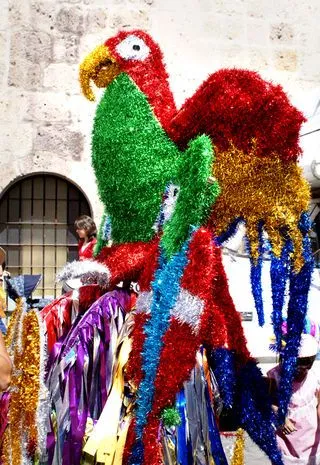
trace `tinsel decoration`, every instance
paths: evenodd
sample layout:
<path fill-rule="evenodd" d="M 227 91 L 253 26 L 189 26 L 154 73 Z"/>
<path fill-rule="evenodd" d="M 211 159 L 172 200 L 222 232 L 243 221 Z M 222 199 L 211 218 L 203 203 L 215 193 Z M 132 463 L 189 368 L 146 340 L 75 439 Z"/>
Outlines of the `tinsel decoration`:
<path fill-rule="evenodd" d="M 98 279 L 107 286 L 109 282 L 110 278 L 110 274 L 108 268 L 101 263 L 91 260 L 84 260 L 82 261 L 74 261 L 66 264 L 63 269 L 58 272 L 56 278 L 57 282 L 66 281 L 72 279 L 82 278 L 85 280 L 86 276 L 90 281 L 90 277 L 94 279 Z M 92 284 L 92 282 L 89 283 Z"/>
<path fill-rule="evenodd" d="M 287 96 L 281 87 L 265 81 L 255 72 L 243 69 L 221 69 L 208 77 L 194 94 L 185 102 L 172 120 L 168 133 L 180 146 L 185 147 L 189 139 L 198 134 L 209 134 L 218 152 L 227 152 L 232 144 L 245 153 L 250 153 L 252 147 L 256 144 L 256 152 L 262 163 L 266 159 L 275 157 L 275 151 L 284 162 L 296 161 L 301 152 L 299 144 L 299 133 L 301 126 L 305 119 L 301 112 L 291 105 Z M 230 181 L 238 174 L 230 170 Z M 265 174 L 263 170 L 260 176 L 261 181 Z"/>
<path fill-rule="evenodd" d="M 283 465 L 280 451 L 278 449 L 275 433 L 275 429 L 273 425 L 274 417 L 271 406 L 271 402 L 261 373 L 255 361 L 249 361 L 239 372 L 237 380 L 237 411 L 241 425 L 247 432 L 252 439 L 267 455 L 274 465 Z"/>
<path fill-rule="evenodd" d="M 93 253 L 94 257 L 98 255 L 103 247 L 107 244 L 107 240 L 109 240 L 108 231 L 108 226 L 110 223 L 108 215 L 104 212 L 102 216 L 97 237 L 97 241 L 94 247 L 94 249 Z"/>
<path fill-rule="evenodd" d="M 289 102 L 281 87 L 265 82 L 255 73 L 243 70 L 222 70 L 210 76 L 193 96 L 177 112 L 159 48 L 147 34 L 140 31 L 122 31 L 98 48 L 85 59 L 80 69 L 80 80 L 83 92 L 87 98 L 94 99 L 90 81 L 106 89 L 96 113 L 92 143 L 94 168 L 97 178 L 100 197 L 110 218 L 112 247 L 103 247 L 98 259 L 106 264 L 110 272 L 109 287 L 123 279 L 137 280 L 146 300 L 151 296 L 153 303 L 140 309 L 139 327 L 132 345 L 143 349 L 128 366 L 137 368 L 134 379 L 138 386 L 137 415 L 128 432 L 128 441 L 125 453 L 132 465 L 157 465 L 161 463 L 161 447 L 158 440 L 161 429 L 159 416 L 164 408 L 173 406 L 172 391 L 180 392 L 182 375 L 190 372 L 190 359 L 177 373 L 177 380 L 169 375 L 168 392 L 162 395 L 160 385 L 170 358 L 167 349 L 173 339 L 170 330 L 180 324 L 191 331 L 188 349 L 200 341 L 211 349 L 226 348 L 234 352 L 240 373 L 238 396 L 242 421 L 252 436 L 270 456 L 276 465 L 281 463 L 272 426 L 271 408 L 261 387 L 262 375 L 250 362 L 240 322 L 229 293 L 221 258 L 213 246 L 196 241 L 188 256 L 184 247 L 192 228 L 207 225 L 204 236 L 215 231 L 221 239 L 232 231 L 238 221 L 245 221 L 250 242 L 252 261 L 260 258 L 258 226 L 262 224 L 276 257 L 280 257 L 284 237 L 290 239 L 293 245 L 292 270 L 303 270 L 302 235 L 298 225 L 301 213 L 307 209 L 309 192 L 295 161 L 301 152 L 298 142 L 299 131 L 304 118 Z M 202 390 L 202 406 L 208 426 L 207 441 L 216 452 L 216 463 L 225 463 L 219 446 L 210 390 Z M 161 217 L 166 189 L 171 185 L 178 185 L 179 193 L 172 216 L 165 224 Z M 195 298 L 195 313 L 182 312 L 178 304 L 186 297 Z M 260 267 L 255 270 L 256 296 L 262 295 L 258 286 Z M 189 455 L 190 441 L 182 447 L 182 458 Z M 212 163 L 213 158 L 209 140 L 215 145 L 216 163 Z M 222 192 L 216 201 L 219 183 Z M 179 332 L 178 343 L 183 340 Z M 166 450 L 173 444 L 168 441 Z M 173 354 L 176 346 L 172 341 Z"/>
<path fill-rule="evenodd" d="M 211 142 L 207 137 L 201 136 L 190 143 L 184 156 L 186 161 L 181 167 L 181 172 L 178 173 L 177 180 L 179 183 L 179 195 L 172 216 L 164 226 L 164 232 L 162 242 L 163 247 L 167 256 L 170 257 L 179 250 L 183 240 L 186 240 L 190 227 L 200 227 L 206 220 L 211 208 L 220 192 L 220 189 L 216 179 L 212 178 L 212 182 L 208 182 L 214 160 Z"/>
<path fill-rule="evenodd" d="M 233 407 L 236 383 L 235 356 L 233 352 L 227 349 L 223 348 L 219 348 L 208 352 L 208 361 L 210 366 L 213 371 L 219 387 L 219 391 L 225 407 L 229 409 Z"/>
<path fill-rule="evenodd" d="M 173 426 L 177 426 L 181 424 L 181 419 L 179 413 L 176 408 L 170 407 L 168 407 L 163 410 L 161 416 L 164 426 L 169 428 Z"/>
<path fill-rule="evenodd" d="M 231 465 L 243 465 L 245 464 L 244 459 L 244 449 L 245 443 L 244 430 L 240 427 L 236 432 L 236 440 L 232 457 L 231 461 Z"/>
<path fill-rule="evenodd" d="M 258 156 L 256 146 L 248 153 L 242 152 L 233 144 L 226 152 L 216 151 L 216 161 L 214 165 L 214 174 L 221 187 L 221 193 L 214 206 L 211 222 L 215 227 L 218 236 L 224 234 L 239 218 L 245 222 L 253 259 L 257 260 L 259 256 L 259 235 L 257 230 L 260 220 L 263 224 L 263 229 L 267 234 L 274 254 L 279 258 L 281 253 L 284 234 L 292 240 L 294 249 L 293 261 L 295 269 L 299 270 L 303 264 L 302 249 L 301 250 L 302 237 L 299 227 L 300 216 L 302 212 L 307 210 L 309 198 L 309 186 L 303 177 L 301 168 L 293 161 L 287 162 L 276 155 L 262 158 Z"/>
<path fill-rule="evenodd" d="M 38 460 L 42 444 L 41 437 L 42 433 L 39 429 L 38 417 L 40 402 L 40 395 L 46 395 L 42 390 L 42 382 L 44 374 L 41 369 L 43 365 L 41 363 L 40 331 L 37 313 L 33 311 L 26 313 L 26 300 L 22 298 L 17 301 L 16 313 L 19 318 L 14 318 L 9 326 L 8 337 L 8 346 L 13 362 L 13 371 L 10 392 L 10 398 L 8 414 L 8 425 L 4 435 L 2 454 L 2 465 L 27 465 Z M 13 333 L 17 339 L 11 339 Z M 17 332 L 21 331 L 20 338 Z M 13 325 L 18 326 L 13 329 Z"/>
<path fill-rule="evenodd" d="M 162 338 L 169 327 L 170 310 L 174 305 L 179 289 L 179 285 L 182 274 L 187 262 L 187 255 L 186 255 L 189 241 L 183 245 L 181 252 L 175 255 L 167 262 L 163 254 L 160 256 L 159 267 L 156 272 L 153 284 L 153 301 L 151 309 L 151 317 L 145 324 L 144 331 L 146 335 L 142 355 L 142 368 L 144 375 L 139 387 L 137 395 L 136 428 L 137 439 L 140 439 L 150 411 L 152 406 L 152 400 L 154 392 L 154 382 L 160 358 L 160 353 L 163 345 Z"/>
<path fill-rule="evenodd" d="M 168 256 L 172 255 L 182 244 L 186 240 L 190 225 L 199 225 L 204 219 L 218 192 L 216 180 L 211 184 L 206 183 L 212 172 L 212 148 L 210 139 L 205 136 L 201 136 L 191 142 L 185 153 L 181 153 L 165 133 L 156 119 L 146 97 L 137 87 L 127 74 L 123 73 L 108 86 L 97 110 L 93 135 L 93 156 L 92 160 L 97 179 L 100 196 L 106 208 L 111 221 L 112 241 L 118 243 L 151 240 L 155 233 L 153 227 L 158 217 L 167 185 L 173 182 L 179 184 L 180 190 L 175 211 L 167 226 L 167 238 L 163 244 Z"/>
<path fill-rule="evenodd" d="M 140 90 L 147 96 L 149 104 L 154 110 L 156 116 L 165 131 L 176 111 L 175 101 L 169 86 L 168 79 L 168 75 L 164 66 L 162 53 L 159 47 L 146 32 L 138 30 L 132 31 L 120 31 L 116 36 L 111 38 L 105 42 L 104 46 L 99 47 L 87 56 L 80 67 L 80 82 L 83 94 L 91 101 L 94 97 L 90 87 L 91 78 L 98 87 L 106 87 L 110 82 L 114 75 L 122 71 L 129 74 Z M 132 53 L 134 45 L 137 50 L 134 55 Z M 146 75 L 146 65 L 149 71 Z M 126 48 L 128 54 L 124 53 Z"/>
<path fill-rule="evenodd" d="M 292 242 L 288 239 L 287 239 L 282 249 L 280 259 L 273 254 L 271 254 L 271 263 L 270 272 L 272 296 L 273 307 L 272 314 L 273 329 L 276 340 L 276 350 L 281 353 L 282 347 L 282 329 L 283 317 L 282 313 L 284 304 L 286 286 L 290 271 L 290 254 L 292 251 Z"/>
<path fill-rule="evenodd" d="M 250 261 L 250 276 L 252 293 L 254 300 L 258 318 L 258 322 L 260 326 L 263 326 L 265 322 L 263 305 L 262 290 L 262 284 L 261 280 L 262 276 L 262 271 L 264 248 L 263 227 L 261 220 L 257 226 L 258 244 L 258 257 L 253 259 L 253 255 L 251 251 L 251 244 L 249 239 L 247 239 L 247 247 L 249 251 Z"/>
<path fill-rule="evenodd" d="M 66 338 L 55 348 L 49 367 L 46 383 L 50 393 L 51 409 L 50 415 L 51 425 L 47 438 L 48 452 L 48 457 L 42 457 L 49 463 L 80 464 L 82 445 L 88 417 L 94 421 L 98 419 L 107 400 L 112 384 L 113 367 L 116 359 L 117 340 L 124 321 L 124 309 L 130 300 L 129 294 L 124 291 L 114 291 L 104 295 L 93 304 L 80 320 L 76 320 Z"/>
<path fill-rule="evenodd" d="M 235 219 L 228 227 L 226 231 L 222 232 L 219 236 L 214 236 L 214 240 L 217 245 L 221 245 L 225 242 L 227 241 L 236 234 L 238 227 L 241 222 L 243 222 L 243 219 L 239 217 L 240 218 Z"/>
<path fill-rule="evenodd" d="M 314 267 L 314 262 L 308 232 L 310 228 L 310 220 L 307 213 L 303 213 L 299 224 L 303 238 L 303 254 L 305 263 L 302 268 L 297 274 L 291 271 L 290 276 L 290 289 L 289 287 L 290 296 L 287 315 L 287 337 L 286 344 L 283 355 L 283 361 L 281 369 L 281 377 L 278 396 L 279 402 L 278 416 L 277 420 L 280 425 L 284 423 L 292 391 L 292 384 L 294 376 L 301 337 L 304 328 L 308 302 L 308 293 L 310 288 L 312 272 Z"/>

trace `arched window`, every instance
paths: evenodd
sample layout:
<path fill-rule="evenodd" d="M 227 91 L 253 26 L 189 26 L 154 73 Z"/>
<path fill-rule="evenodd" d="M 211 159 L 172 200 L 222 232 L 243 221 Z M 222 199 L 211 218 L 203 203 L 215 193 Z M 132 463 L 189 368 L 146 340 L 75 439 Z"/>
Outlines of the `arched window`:
<path fill-rule="evenodd" d="M 92 215 L 90 206 L 84 195 L 75 185 L 61 177 L 49 174 L 37 174 L 20 179 L 8 188 L 0 198 L 0 245 L 7 251 L 7 268 L 12 275 L 25 274 L 41 274 L 43 277 L 33 297 L 55 297 L 61 293 L 61 286 L 55 283 L 56 272 L 67 262 L 77 258 L 77 240 L 73 225 L 76 218 L 83 214 Z"/>

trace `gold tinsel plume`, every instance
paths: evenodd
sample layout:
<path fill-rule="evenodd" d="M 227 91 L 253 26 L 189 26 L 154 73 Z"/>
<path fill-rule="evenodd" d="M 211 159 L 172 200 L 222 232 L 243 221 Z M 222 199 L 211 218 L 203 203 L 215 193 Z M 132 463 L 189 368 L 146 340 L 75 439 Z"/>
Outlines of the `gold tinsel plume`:
<path fill-rule="evenodd" d="M 310 194 L 308 184 L 302 175 L 302 171 L 295 161 L 285 161 L 275 154 L 271 157 L 256 156 L 255 148 L 248 154 L 231 145 L 229 150 L 225 152 L 216 151 L 216 162 L 214 166 L 214 174 L 218 180 L 221 187 L 221 193 L 214 207 L 212 220 L 218 236 L 226 232 L 231 224 L 240 217 L 245 223 L 251 251 L 252 258 L 256 260 L 259 255 L 259 235 L 258 226 L 261 221 L 264 230 L 267 234 L 274 254 L 279 257 L 286 237 L 291 239 L 293 244 L 293 261 L 295 270 L 299 271 L 303 265 L 302 248 L 302 237 L 299 227 L 300 215 L 307 210 Z"/>

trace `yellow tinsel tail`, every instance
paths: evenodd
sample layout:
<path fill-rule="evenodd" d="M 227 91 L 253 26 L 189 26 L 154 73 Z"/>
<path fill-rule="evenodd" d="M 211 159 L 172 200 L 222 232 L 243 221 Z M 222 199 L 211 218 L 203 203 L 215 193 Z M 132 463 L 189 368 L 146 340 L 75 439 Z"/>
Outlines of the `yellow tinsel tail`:
<path fill-rule="evenodd" d="M 244 430 L 240 428 L 239 428 L 236 433 L 236 440 L 233 454 L 231 462 L 231 465 L 244 465 L 244 444 L 245 446 Z"/>

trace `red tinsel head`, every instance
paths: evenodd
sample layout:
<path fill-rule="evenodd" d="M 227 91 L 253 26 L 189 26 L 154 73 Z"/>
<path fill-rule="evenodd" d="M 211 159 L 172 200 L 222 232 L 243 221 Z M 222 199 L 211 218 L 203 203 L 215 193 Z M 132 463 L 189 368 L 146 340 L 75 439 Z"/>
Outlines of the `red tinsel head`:
<path fill-rule="evenodd" d="M 121 31 L 115 36 L 107 40 L 105 44 L 122 71 L 130 75 L 142 92 L 145 94 L 157 117 L 165 130 L 176 111 L 176 108 L 172 93 L 169 87 L 168 80 L 168 76 L 163 61 L 163 56 L 159 47 L 148 34 L 140 30 L 134 30 L 130 31 Z"/>

